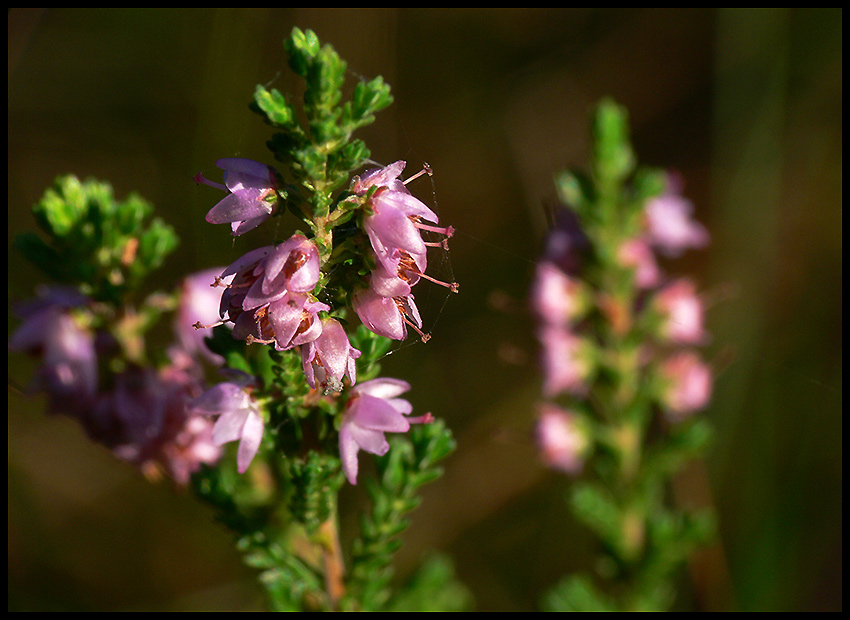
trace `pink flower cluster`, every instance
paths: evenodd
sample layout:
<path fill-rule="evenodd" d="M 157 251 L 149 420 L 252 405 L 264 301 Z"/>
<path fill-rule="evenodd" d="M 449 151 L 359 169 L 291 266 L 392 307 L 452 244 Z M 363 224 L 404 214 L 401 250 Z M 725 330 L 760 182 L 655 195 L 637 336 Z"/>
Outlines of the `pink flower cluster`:
<path fill-rule="evenodd" d="M 442 245 L 422 240 L 421 231 L 425 230 L 451 237 L 454 231 L 453 227 L 441 228 L 425 222 L 438 223 L 437 215 L 408 191 L 404 183 L 398 179 L 405 166 L 405 161 L 398 161 L 384 168 L 371 170 L 353 181 L 351 191 L 354 195 L 366 198 L 363 227 L 369 238 L 377 265 L 371 274 L 368 288 L 357 291 L 353 297 L 353 307 L 364 325 L 376 334 L 398 340 L 407 339 L 407 326 L 414 329 L 425 342 L 430 337 L 422 332 L 422 321 L 411 290 L 420 279 L 424 278 L 458 292 L 458 283 L 444 283 L 425 275 L 427 263 L 427 246 Z"/>
<path fill-rule="evenodd" d="M 409 419 L 410 402 L 396 397 L 411 386 L 397 379 L 376 379 L 356 386 L 356 359 L 362 354 L 352 346 L 341 323 L 327 314 L 332 308 L 314 297 L 322 269 L 317 245 L 298 233 L 280 245 L 261 247 L 247 253 L 217 275 L 211 285 L 224 287 L 216 318 L 200 317 L 193 324 L 197 328 L 229 323 L 233 328 L 233 337 L 253 343 L 272 344 L 281 352 L 299 347 L 307 384 L 327 395 L 342 392 L 346 376 L 351 387 L 340 432 L 340 454 L 346 476 L 353 485 L 357 475 L 357 452 L 361 449 L 381 455 L 389 448 L 384 432 L 407 432 L 411 423 L 431 422 L 430 414 Z M 422 240 L 421 229 L 449 236 L 454 232 L 424 222 L 438 222 L 436 215 L 412 195 L 398 178 L 406 164 L 401 160 L 384 168 L 372 170 L 352 182 L 351 193 L 363 201 L 362 227 L 371 244 L 376 264 L 368 287 L 353 294 L 353 307 L 363 323 L 377 335 L 404 340 L 409 325 L 427 340 L 411 290 L 421 277 L 437 282 L 425 274 L 429 242 Z M 223 159 L 215 163 L 225 171 L 225 185 L 215 184 L 198 175 L 196 181 L 231 192 L 206 215 L 210 223 L 231 223 L 234 236 L 254 228 L 273 213 L 276 172 L 261 163 L 243 159 Z M 202 415 L 219 415 L 213 431 L 214 444 L 239 440 L 237 463 L 240 474 L 246 470 L 259 449 L 264 427 L 263 412 L 247 382 L 226 382 L 210 388 L 193 401 L 190 409 Z M 187 335 L 184 339 L 203 351 L 201 346 Z M 458 285 L 440 283 L 456 292 Z"/>
<path fill-rule="evenodd" d="M 199 356 L 204 355 L 195 343 L 182 339 L 178 328 L 177 343 L 169 351 L 172 362 L 159 370 L 131 365 L 103 384 L 99 378 L 99 359 L 113 353 L 114 345 L 109 335 L 92 331 L 88 300 L 75 290 L 53 289 L 45 292 L 40 298 L 21 307 L 23 322 L 10 338 L 9 349 L 40 355 L 43 363 L 32 387 L 47 394 L 51 411 L 75 418 L 84 427 L 91 438 L 111 449 L 118 458 L 132 463 L 148 476 L 155 477 L 167 472 L 178 484 L 185 485 L 202 464 L 211 464 L 219 460 L 220 448 L 213 442 L 211 421 L 190 411 L 186 404 L 201 392 L 200 373 L 197 369 Z M 191 296 L 184 294 L 181 313 L 194 311 L 184 307 L 192 304 Z"/>

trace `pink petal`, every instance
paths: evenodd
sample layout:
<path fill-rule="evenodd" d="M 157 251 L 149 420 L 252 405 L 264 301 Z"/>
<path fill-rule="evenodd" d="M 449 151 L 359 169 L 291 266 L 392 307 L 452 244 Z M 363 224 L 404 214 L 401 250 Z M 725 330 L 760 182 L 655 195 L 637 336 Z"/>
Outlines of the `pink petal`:
<path fill-rule="evenodd" d="M 348 412 L 357 426 L 366 429 L 385 432 L 406 432 L 409 428 L 409 422 L 397 409 L 394 405 L 381 398 L 375 397 L 367 394 L 363 394 L 357 398 L 350 407 Z"/>
<path fill-rule="evenodd" d="M 389 450 L 389 444 L 382 432 L 369 429 L 365 429 L 355 424 L 350 424 L 349 431 L 351 436 L 360 448 L 370 453 L 382 456 Z"/>
<path fill-rule="evenodd" d="M 213 428 L 212 435 L 212 439 L 215 444 L 219 446 L 229 442 L 239 440 L 242 436 L 243 432 L 243 428 L 250 413 L 250 409 L 241 409 L 226 412 L 221 415 L 216 422 Z"/>
<path fill-rule="evenodd" d="M 340 430 L 339 439 L 339 448 L 342 468 L 348 480 L 352 485 L 356 485 L 356 481 L 358 470 L 357 454 L 359 450 L 359 446 L 351 432 L 351 424 L 344 424 Z"/>
<path fill-rule="evenodd" d="M 248 415 L 243 427 L 239 446 L 237 454 L 237 471 L 241 474 L 245 472 L 258 451 L 262 438 L 264 427 L 263 418 L 252 410 Z"/>
<path fill-rule="evenodd" d="M 366 394 L 378 398 L 393 398 L 411 389 L 410 383 L 402 380 L 391 378 L 379 378 L 362 383 L 353 390 L 356 394 Z"/>
<path fill-rule="evenodd" d="M 206 221 L 213 224 L 229 223 L 242 221 L 270 215 L 272 211 L 272 205 L 263 199 L 266 190 L 254 188 L 246 188 L 230 194 L 213 207 L 206 215 Z"/>
<path fill-rule="evenodd" d="M 202 394 L 190 402 L 189 407 L 193 410 L 205 414 L 223 414 L 229 411 L 240 410 L 250 406 L 250 397 L 241 387 L 233 383 L 220 383 L 207 390 Z"/>
<path fill-rule="evenodd" d="M 370 289 L 366 289 L 354 294 L 353 299 L 353 307 L 363 324 L 375 334 L 398 340 L 404 340 L 407 335 L 407 329 L 394 299 L 380 296 Z"/>

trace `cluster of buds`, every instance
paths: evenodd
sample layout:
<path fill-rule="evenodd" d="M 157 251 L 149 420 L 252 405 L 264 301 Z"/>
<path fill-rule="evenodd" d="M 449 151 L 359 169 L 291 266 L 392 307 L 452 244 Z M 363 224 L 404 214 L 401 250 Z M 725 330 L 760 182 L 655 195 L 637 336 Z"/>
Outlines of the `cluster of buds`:
<path fill-rule="evenodd" d="M 430 414 L 410 418 L 410 402 L 396 397 L 411 387 L 400 379 L 376 379 L 357 385 L 356 361 L 362 353 L 353 347 L 343 325 L 332 315 L 335 309 L 317 299 L 324 261 L 315 242 L 300 234 L 295 234 L 281 244 L 251 250 L 213 278 L 210 286 L 225 288 L 218 304 L 218 317 L 209 323 L 199 319 L 193 326 L 197 329 L 231 323 L 234 337 L 252 343 L 272 345 L 279 351 L 300 350 L 306 383 L 326 396 L 341 394 L 349 386 L 339 439 L 340 456 L 345 474 L 352 484 L 356 483 L 358 450 L 362 449 L 375 454 L 384 454 L 389 447 L 384 432 L 406 432 L 412 423 L 427 423 L 433 419 Z M 446 244 L 423 241 L 422 229 L 450 237 L 454 229 L 437 227 L 438 216 L 409 192 L 398 178 L 406 163 L 401 161 L 354 178 L 349 192 L 362 210 L 361 229 L 371 244 L 375 266 L 368 279 L 368 286 L 357 290 L 351 297 L 353 309 L 367 328 L 377 335 L 403 341 L 410 325 L 426 342 L 429 336 L 422 332 L 422 322 L 410 289 L 423 277 L 457 292 L 457 283 L 444 284 L 425 274 L 428 246 Z M 225 171 L 224 185 L 196 176 L 196 181 L 227 191 L 228 195 L 210 210 L 206 219 L 212 223 L 230 223 L 235 236 L 254 228 L 275 212 L 277 172 L 256 161 L 235 158 L 216 161 L 216 165 Z M 238 472 L 244 472 L 258 451 L 264 428 L 263 412 L 249 379 L 239 382 L 218 384 L 193 401 L 193 410 L 204 415 L 219 415 L 212 436 L 218 442 L 239 440 Z"/>
<path fill-rule="evenodd" d="M 604 338 L 599 338 L 599 320 L 608 325 L 604 329 L 622 341 L 644 329 L 643 342 L 635 356 L 637 369 L 649 387 L 656 403 L 669 421 L 677 421 L 707 406 L 711 391 L 711 372 L 692 347 L 705 343 L 708 338 L 703 325 L 704 306 L 691 280 L 666 278 L 656 256 L 676 257 L 689 248 L 705 247 L 709 240 L 707 230 L 691 218 L 693 205 L 673 190 L 645 203 L 637 233 L 619 242 L 612 253 L 593 247 L 594 242 L 586 236 L 573 212 L 565 211 L 548 239 L 544 257 L 539 261 L 531 294 L 532 307 L 538 319 L 538 336 L 542 345 L 543 397 L 537 428 L 537 438 L 543 460 L 548 466 L 572 473 L 579 473 L 592 443 L 582 402 L 593 401 L 594 376 L 613 359 L 628 359 L 628 353 L 604 351 Z M 633 290 L 635 295 L 615 296 L 596 280 L 585 280 L 586 262 L 604 255 L 614 256 L 614 264 L 607 267 L 619 271 L 630 282 L 619 290 Z M 566 408 L 556 403 L 564 397 L 572 403 Z"/>

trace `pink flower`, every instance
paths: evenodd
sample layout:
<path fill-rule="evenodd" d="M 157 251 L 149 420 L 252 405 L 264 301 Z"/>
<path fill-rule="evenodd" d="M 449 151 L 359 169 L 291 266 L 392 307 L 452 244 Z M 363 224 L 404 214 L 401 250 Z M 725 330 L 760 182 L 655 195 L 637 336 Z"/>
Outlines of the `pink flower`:
<path fill-rule="evenodd" d="M 588 342 L 563 327 L 545 326 L 539 331 L 539 338 L 543 346 L 542 359 L 544 382 L 542 390 L 544 395 L 548 398 L 554 397 L 562 393 L 567 393 L 575 395 L 582 395 L 586 392 L 592 368 L 592 360 Z"/>
<path fill-rule="evenodd" d="M 216 161 L 216 166 L 224 170 L 224 185 L 207 180 L 199 174 L 194 177 L 196 181 L 231 193 L 213 207 L 206 216 L 207 221 L 214 224 L 231 223 L 233 236 L 238 236 L 258 226 L 273 214 L 276 200 L 274 169 L 259 162 L 242 158 L 227 158 Z M 274 199 L 270 202 L 265 199 L 270 196 Z"/>
<path fill-rule="evenodd" d="M 413 327 L 425 343 L 431 337 L 421 331 L 422 321 L 412 295 L 395 297 L 383 297 L 370 288 L 360 290 L 354 293 L 352 300 L 353 307 L 361 321 L 369 330 L 378 335 L 398 340 L 405 340 L 407 336 L 407 326 Z"/>
<path fill-rule="evenodd" d="M 212 431 L 212 441 L 219 446 L 232 441 L 239 441 L 237 456 L 237 469 L 240 474 L 246 471 L 259 449 L 264 429 L 264 422 L 260 406 L 241 385 L 227 381 L 210 388 L 190 403 L 190 408 L 196 413 L 206 415 L 220 415 Z"/>
<path fill-rule="evenodd" d="M 389 450 L 389 444 L 384 436 L 386 432 L 407 432 L 411 424 L 432 422 L 433 418 L 430 413 L 414 418 L 406 417 L 412 410 L 412 405 L 406 400 L 396 397 L 410 389 L 410 385 L 404 381 L 396 379 L 375 379 L 360 384 L 351 389 L 339 435 L 339 447 L 343 471 L 351 484 L 356 484 L 358 469 L 357 455 L 360 449 L 381 456 Z"/>
<path fill-rule="evenodd" d="M 70 312 L 72 308 L 86 304 L 87 299 L 74 290 L 55 288 L 43 291 L 40 298 L 19 306 L 16 312 L 25 320 L 10 337 L 9 349 L 42 355 L 42 363 L 34 386 L 48 394 L 51 411 L 83 416 L 94 403 L 98 385 L 98 366 L 93 333 L 78 323 Z"/>
<path fill-rule="evenodd" d="M 322 328 L 320 336 L 316 339 L 303 345 L 301 350 L 304 370 L 308 383 L 312 388 L 317 389 L 317 385 L 325 392 L 340 392 L 343 386 L 342 381 L 343 377 L 347 375 L 352 386 L 356 383 L 356 360 L 362 353 L 351 346 L 347 334 L 342 326 L 337 320 L 330 318 L 322 319 Z"/>
<path fill-rule="evenodd" d="M 233 275 L 233 280 L 221 297 L 220 315 L 234 323 L 234 338 L 269 344 L 274 342 L 278 350 L 286 350 L 317 338 L 321 332 L 321 323 L 318 319 L 318 312 L 330 310 L 329 306 L 318 301 L 309 294 L 316 286 L 320 274 L 318 251 L 313 243 L 300 235 L 294 235 L 278 247 L 268 246 L 251 251 L 236 261 L 222 273 L 222 277 Z"/>
<path fill-rule="evenodd" d="M 112 392 L 100 395 L 96 406 L 80 420 L 93 438 L 111 448 L 117 458 L 135 464 L 148 478 L 158 478 L 164 470 L 179 484 L 187 485 L 190 477 L 203 463 L 212 464 L 218 460 L 221 450 L 212 440 L 212 423 L 188 410 L 187 405 L 197 385 L 180 379 L 185 375 L 167 368 L 160 372 L 147 368 L 132 368 L 116 376 Z"/>
<path fill-rule="evenodd" d="M 533 308 L 546 324 L 565 326 L 571 324 L 580 318 L 587 307 L 587 301 L 583 292 L 583 286 L 580 281 L 567 275 L 559 268 L 551 262 L 547 261 L 538 262 L 536 275 L 531 292 L 531 301 Z"/>
<path fill-rule="evenodd" d="M 536 427 L 536 437 L 538 446 L 541 452 L 541 458 L 547 466 L 572 474 L 580 473 L 583 466 L 585 456 L 590 446 L 589 439 L 585 430 L 578 422 L 578 417 L 574 412 L 565 410 L 549 403 L 542 403 L 540 407 L 540 413 Z"/>
<path fill-rule="evenodd" d="M 672 342 L 680 344 L 698 344 L 704 342 L 706 338 L 706 334 L 703 328 L 703 304 L 697 295 L 694 284 L 686 279 L 679 279 L 666 286 L 657 295 L 655 302 L 663 317 L 661 331 L 664 338 Z"/>
<path fill-rule="evenodd" d="M 214 365 L 221 365 L 224 361 L 222 357 L 210 351 L 205 342 L 210 333 L 194 328 L 196 322 L 205 325 L 217 323 L 220 319 L 219 311 L 222 294 L 221 289 L 215 286 L 217 276 L 222 273 L 223 267 L 204 270 L 186 277 L 181 284 L 180 304 L 175 319 L 173 327 L 181 349 L 192 358 L 199 356 L 204 358 Z M 229 283 L 233 278 L 229 276 L 220 282 Z"/>
<path fill-rule="evenodd" d="M 670 256 L 678 256 L 685 250 L 689 248 L 700 248 L 706 246 L 709 242 L 710 238 L 706 229 L 692 218 L 693 204 L 674 189 L 670 192 L 666 193 L 649 201 L 645 208 L 645 212 L 650 242 L 661 252 Z"/>
<path fill-rule="evenodd" d="M 411 288 L 423 277 L 457 292 L 459 286 L 455 283 L 444 283 L 425 275 L 428 245 L 441 245 L 423 241 L 420 230 L 425 230 L 451 237 L 454 231 L 453 227 L 441 228 L 423 221 L 438 223 L 437 215 L 408 191 L 404 183 L 397 179 L 405 166 L 405 161 L 398 161 L 382 169 L 371 170 L 361 178 L 355 178 L 352 184 L 352 193 L 363 196 L 376 187 L 368 198 L 363 226 L 369 238 L 377 259 L 378 267 L 373 274 L 372 285 L 377 293 L 386 297 L 408 296 Z"/>
<path fill-rule="evenodd" d="M 711 373 L 709 368 L 694 352 L 684 351 L 674 355 L 661 364 L 660 373 L 664 382 L 664 387 L 661 394 L 661 402 L 672 420 L 681 420 L 689 414 L 702 409 L 708 404 L 711 395 L 712 385 Z"/>
<path fill-rule="evenodd" d="M 625 267 L 634 269 L 635 284 L 643 290 L 657 286 L 661 279 L 661 271 L 656 261 L 655 256 L 646 240 L 642 238 L 635 238 L 624 242 L 620 246 L 617 253 L 617 260 Z"/>

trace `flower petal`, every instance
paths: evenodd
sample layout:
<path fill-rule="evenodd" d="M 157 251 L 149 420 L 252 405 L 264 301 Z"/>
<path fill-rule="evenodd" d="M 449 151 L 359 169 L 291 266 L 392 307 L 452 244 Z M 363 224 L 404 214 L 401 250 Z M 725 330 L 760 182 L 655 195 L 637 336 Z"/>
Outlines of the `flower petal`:
<path fill-rule="evenodd" d="M 352 485 L 356 485 L 356 481 L 358 470 L 358 464 L 357 455 L 359 447 L 351 431 L 351 424 L 343 424 L 340 430 L 339 439 L 339 449 L 342 468 L 348 480 Z"/>
<path fill-rule="evenodd" d="M 349 413 L 357 426 L 374 431 L 389 432 L 406 432 L 409 428 L 409 423 L 395 406 L 386 400 L 366 394 L 361 394 L 349 408 Z"/>
<path fill-rule="evenodd" d="M 215 385 L 190 402 L 189 408 L 199 413 L 211 415 L 216 414 L 223 414 L 230 411 L 242 410 L 250 406 L 250 397 L 239 385 L 225 382 Z"/>
<path fill-rule="evenodd" d="M 254 411 L 249 412 L 242 429 L 241 439 L 237 454 L 237 471 L 241 474 L 245 472 L 258 451 L 262 438 L 264 427 L 264 422 L 262 417 Z"/>
<path fill-rule="evenodd" d="M 242 221 L 270 215 L 272 211 L 272 205 L 264 200 L 265 190 L 254 188 L 245 188 L 232 193 L 224 198 L 209 211 L 206 216 L 206 221 L 213 224 L 229 223 Z"/>
<path fill-rule="evenodd" d="M 216 422 L 212 432 L 212 439 L 215 444 L 219 446 L 229 442 L 239 440 L 242 436 L 244 427 L 247 419 L 251 412 L 248 408 L 224 412 Z"/>

